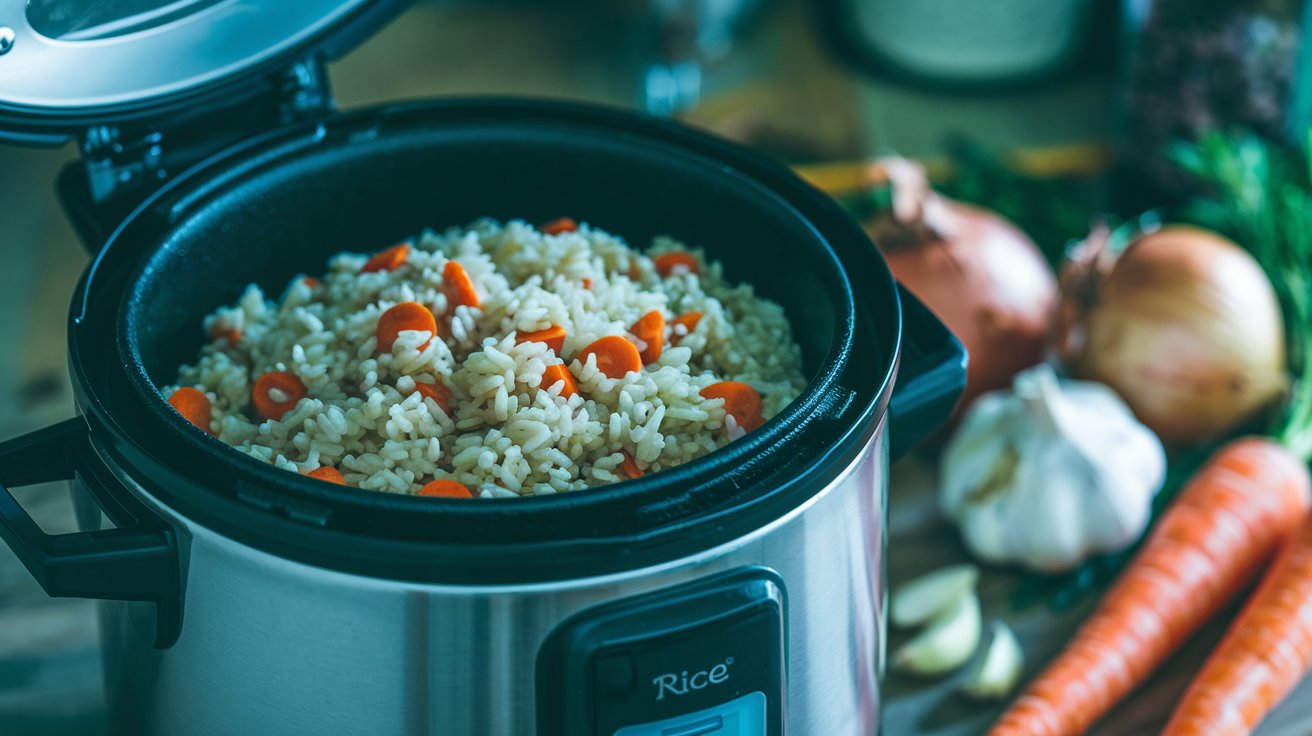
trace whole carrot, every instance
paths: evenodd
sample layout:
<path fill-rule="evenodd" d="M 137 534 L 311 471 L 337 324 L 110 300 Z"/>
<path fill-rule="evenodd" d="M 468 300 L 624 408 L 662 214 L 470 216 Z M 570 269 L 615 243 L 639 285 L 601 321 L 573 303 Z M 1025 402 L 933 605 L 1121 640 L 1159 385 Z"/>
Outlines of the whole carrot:
<path fill-rule="evenodd" d="M 1304 523 L 1293 541 L 1287 545 L 1184 695 L 1163 733 L 1167 736 L 1237 736 L 1249 734 L 1271 708 L 1288 694 L 1312 665 L 1312 518 Z"/>
<path fill-rule="evenodd" d="M 1221 447 L 1182 490 L 1129 565 L 1062 653 L 1039 675 L 989 732 L 993 736 L 1054 736 L 1083 733 L 1138 684 L 1251 578 L 1252 574 L 1295 529 L 1309 507 L 1310 485 L 1308 471 L 1302 460 L 1283 444 L 1260 438 L 1244 438 Z"/>

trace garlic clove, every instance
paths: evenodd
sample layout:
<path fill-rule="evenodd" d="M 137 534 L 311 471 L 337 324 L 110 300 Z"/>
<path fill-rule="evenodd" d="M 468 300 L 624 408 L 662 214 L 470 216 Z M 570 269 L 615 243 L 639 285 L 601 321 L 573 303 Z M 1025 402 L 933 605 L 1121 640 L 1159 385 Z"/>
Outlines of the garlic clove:
<path fill-rule="evenodd" d="M 965 664 L 976 650 L 980 641 L 982 625 L 979 601 L 975 594 L 971 593 L 960 598 L 953 607 L 931 621 L 927 627 L 900 648 L 893 656 L 893 664 L 895 668 L 919 675 L 936 675 L 949 672 Z"/>
<path fill-rule="evenodd" d="M 960 564 L 943 568 L 918 577 L 900 586 L 893 594 L 890 610 L 890 619 L 895 626 L 906 628 L 920 625 L 934 618 L 948 609 L 964 596 L 974 591 L 980 575 L 979 568 L 970 564 Z"/>
<path fill-rule="evenodd" d="M 1021 647 L 1012 630 L 1002 621 L 994 620 L 991 627 L 992 637 L 984 654 L 972 668 L 961 688 L 962 693 L 976 699 L 1003 699 L 1014 689 L 1022 673 L 1024 660 Z"/>

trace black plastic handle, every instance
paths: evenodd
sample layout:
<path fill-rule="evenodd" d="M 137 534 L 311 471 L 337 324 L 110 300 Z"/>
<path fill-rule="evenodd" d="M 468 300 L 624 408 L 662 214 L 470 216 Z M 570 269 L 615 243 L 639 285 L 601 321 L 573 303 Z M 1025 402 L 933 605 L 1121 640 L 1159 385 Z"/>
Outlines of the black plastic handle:
<path fill-rule="evenodd" d="M 79 477 L 84 483 L 106 489 L 87 462 L 87 426 L 84 419 L 74 418 L 0 444 L 0 539 L 4 540 L 49 596 L 152 602 L 158 611 L 154 645 L 163 649 L 176 641 L 179 619 L 179 560 L 175 532 L 129 499 L 118 497 L 111 503 L 104 503 L 104 493 L 95 494 L 109 517 L 119 528 L 54 535 L 46 534 L 16 500 L 8 488 Z"/>
<path fill-rule="evenodd" d="M 949 418 L 965 387 L 968 356 L 964 346 L 920 300 L 899 283 L 898 290 L 902 306 L 902 349 L 898 374 L 890 402 L 890 453 L 893 460 L 902 457 Z"/>

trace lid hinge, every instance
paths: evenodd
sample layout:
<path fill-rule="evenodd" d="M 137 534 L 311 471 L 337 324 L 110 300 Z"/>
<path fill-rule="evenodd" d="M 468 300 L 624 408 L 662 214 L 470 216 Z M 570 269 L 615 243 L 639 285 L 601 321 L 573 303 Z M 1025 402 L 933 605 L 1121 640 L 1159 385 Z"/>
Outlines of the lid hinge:
<path fill-rule="evenodd" d="M 83 176 L 61 177 L 61 195 L 88 247 L 96 250 L 107 228 L 173 175 L 240 140 L 283 125 L 314 119 L 331 113 L 336 109 L 323 59 L 317 55 L 294 62 L 272 78 L 266 92 L 253 98 L 245 97 L 229 106 L 207 107 L 148 125 L 97 125 L 86 129 L 81 138 L 82 161 L 77 166 Z"/>
<path fill-rule="evenodd" d="M 164 167 L 163 146 L 163 133 L 159 131 L 150 131 L 135 139 L 124 141 L 121 130 L 116 126 L 94 126 L 85 133 L 81 147 L 86 166 L 87 181 L 92 199 L 98 203 L 109 200 L 116 190 L 139 185 L 146 180 L 161 180 L 167 177 L 167 171 Z"/>
<path fill-rule="evenodd" d="M 294 63 L 283 75 L 280 87 L 281 92 L 280 117 L 283 124 L 320 117 L 335 111 L 335 101 L 332 95 L 329 80 L 325 66 L 321 57 L 316 56 Z"/>

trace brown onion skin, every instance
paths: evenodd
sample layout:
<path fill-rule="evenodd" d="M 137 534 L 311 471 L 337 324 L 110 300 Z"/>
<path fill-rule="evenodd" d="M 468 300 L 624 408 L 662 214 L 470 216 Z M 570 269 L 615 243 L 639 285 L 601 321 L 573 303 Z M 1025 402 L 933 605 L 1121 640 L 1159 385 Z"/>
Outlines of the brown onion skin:
<path fill-rule="evenodd" d="M 1287 387 L 1284 329 L 1277 297 L 1263 270 L 1240 246 L 1213 232 L 1190 226 L 1169 226 L 1137 239 L 1123 252 L 1096 285 L 1094 303 L 1088 306 L 1078 327 L 1082 331 L 1071 366 L 1078 377 L 1107 384 L 1117 391 L 1143 422 L 1168 444 L 1183 445 L 1214 439 L 1280 399 Z M 1219 333 L 1217 339 L 1200 339 L 1194 326 L 1203 323 Z"/>
<path fill-rule="evenodd" d="M 1016 373 L 1043 360 L 1045 339 L 1058 296 L 1055 277 L 1035 244 L 1023 231 L 994 212 L 951 200 L 946 202 L 957 228 L 949 238 L 941 239 L 920 229 L 912 234 L 886 216 L 867 223 L 867 229 L 885 256 L 895 277 L 932 310 L 961 341 L 969 353 L 966 387 L 953 420 L 981 393 L 1008 386 Z"/>

